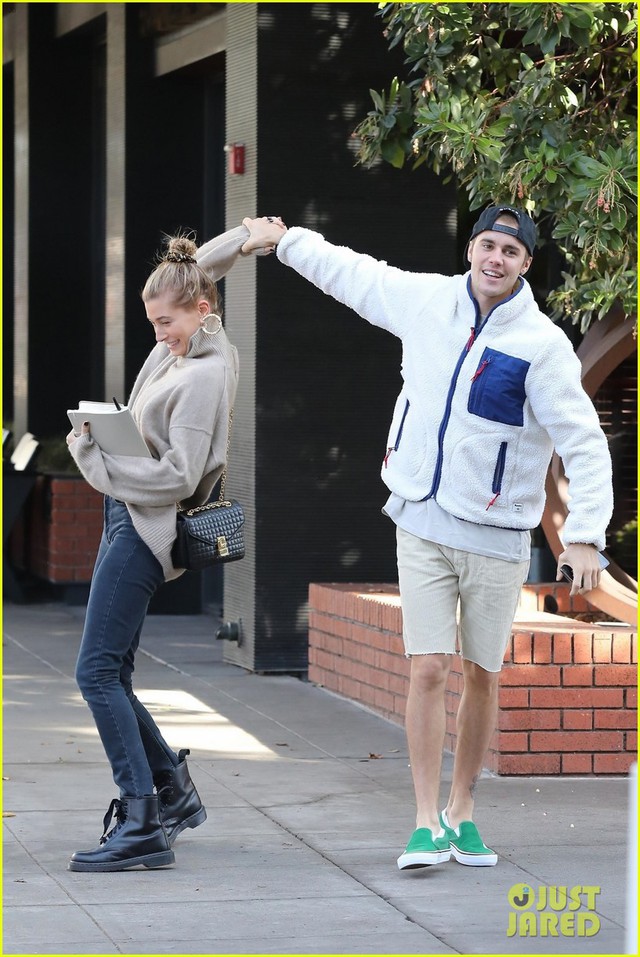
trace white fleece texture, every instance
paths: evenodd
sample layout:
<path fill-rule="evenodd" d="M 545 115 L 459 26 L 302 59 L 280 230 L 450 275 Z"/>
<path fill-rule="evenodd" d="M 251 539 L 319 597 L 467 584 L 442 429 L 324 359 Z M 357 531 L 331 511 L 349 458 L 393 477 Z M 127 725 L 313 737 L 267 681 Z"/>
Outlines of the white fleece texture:
<path fill-rule="evenodd" d="M 566 335 L 539 311 L 528 283 L 523 279 L 517 292 L 494 309 L 466 353 L 465 348 L 477 318 L 477 306 L 469 290 L 469 274 L 454 277 L 402 271 L 383 262 L 328 243 L 319 233 L 293 226 L 277 246 L 277 257 L 305 278 L 376 326 L 386 329 L 402 340 L 402 389 L 397 399 L 385 449 L 381 477 L 388 488 L 409 501 L 418 501 L 432 494 L 443 508 L 456 517 L 479 524 L 530 530 L 540 523 L 545 501 L 545 478 L 554 447 L 562 459 L 570 485 L 570 509 L 563 535 L 565 543 L 590 543 L 602 550 L 613 507 L 611 457 L 595 410 L 580 381 L 580 364 Z M 487 347 L 505 356 L 528 363 L 521 404 L 522 424 L 497 421 L 467 409 L 472 389 L 491 387 L 496 363 L 490 363 L 472 383 Z M 505 463 L 498 496 L 494 491 L 501 447 Z M 460 359 L 461 365 L 453 387 L 454 372 Z"/>

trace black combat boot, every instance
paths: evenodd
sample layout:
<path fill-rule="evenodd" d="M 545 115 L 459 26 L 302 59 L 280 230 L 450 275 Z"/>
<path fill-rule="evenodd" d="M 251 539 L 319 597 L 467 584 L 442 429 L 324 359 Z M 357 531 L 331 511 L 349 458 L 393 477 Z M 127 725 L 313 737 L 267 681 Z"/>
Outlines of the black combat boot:
<path fill-rule="evenodd" d="M 183 749 L 178 752 L 179 764 L 174 769 L 153 773 L 153 777 L 160 803 L 160 817 L 168 836 L 169 844 L 172 845 L 176 837 L 186 828 L 195 828 L 206 820 L 207 814 L 189 774 L 186 757 L 190 753 L 189 749 Z"/>
<path fill-rule="evenodd" d="M 141 865 L 151 868 L 173 864 L 175 860 L 174 852 L 170 848 L 167 835 L 159 818 L 159 802 L 157 794 L 140 797 L 125 796 L 113 800 L 104 819 L 104 831 L 98 847 L 91 851 L 77 852 L 72 855 L 68 870 L 77 871 L 117 871 Z M 116 825 L 107 833 L 108 827 L 115 813 Z"/>

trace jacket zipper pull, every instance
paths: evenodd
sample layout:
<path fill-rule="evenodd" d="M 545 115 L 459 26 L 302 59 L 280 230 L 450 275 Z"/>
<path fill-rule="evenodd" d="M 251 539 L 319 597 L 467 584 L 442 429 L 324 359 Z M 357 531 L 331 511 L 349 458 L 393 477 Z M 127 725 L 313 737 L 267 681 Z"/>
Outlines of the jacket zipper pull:
<path fill-rule="evenodd" d="M 485 359 L 478 368 L 474 374 L 471 379 L 472 382 L 476 380 L 482 373 L 488 365 L 490 361 L 489 359 Z"/>
<path fill-rule="evenodd" d="M 470 332 L 471 333 L 466 345 L 466 351 L 468 352 L 472 346 L 475 340 L 475 336 L 476 332 L 475 327 L 471 327 Z"/>
<path fill-rule="evenodd" d="M 494 496 L 489 502 L 487 506 L 486 507 L 485 511 L 488 511 L 490 507 L 492 507 L 495 503 L 501 492 L 497 492 Z"/>
<path fill-rule="evenodd" d="M 388 460 L 390 456 L 391 452 L 395 450 L 393 446 L 387 449 L 387 452 L 384 458 L 383 463 L 383 464 L 386 469 L 388 466 Z"/>

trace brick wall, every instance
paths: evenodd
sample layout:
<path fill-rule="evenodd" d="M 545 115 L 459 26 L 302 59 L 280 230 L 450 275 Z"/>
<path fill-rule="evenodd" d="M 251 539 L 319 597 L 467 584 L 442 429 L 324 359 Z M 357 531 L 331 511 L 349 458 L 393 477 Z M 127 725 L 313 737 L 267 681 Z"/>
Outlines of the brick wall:
<path fill-rule="evenodd" d="M 90 487 L 81 476 L 57 477 L 43 475 L 38 478 L 30 499 L 27 518 L 28 564 L 30 572 L 38 577 L 55 584 L 67 584 L 84 583 L 90 581 L 94 563 L 101 535 L 103 514 L 103 496 Z"/>
<path fill-rule="evenodd" d="M 484 765 L 497 774 L 626 774 L 637 753 L 637 636 L 628 628 L 607 627 L 565 617 L 567 613 L 588 618 L 589 605 L 582 597 L 569 598 L 569 585 L 552 583 L 525 587 L 501 674 L 498 724 Z M 397 585 L 314 584 L 310 586 L 309 639 L 309 678 L 314 682 L 358 702 L 399 723 L 403 722 L 408 688 L 409 663 L 403 653 L 401 611 Z M 453 659 L 446 695 L 446 748 L 454 752 L 456 739 L 455 718 L 462 689 L 460 658 Z M 556 599 L 560 615 L 543 613 L 544 599 L 549 593 Z"/>

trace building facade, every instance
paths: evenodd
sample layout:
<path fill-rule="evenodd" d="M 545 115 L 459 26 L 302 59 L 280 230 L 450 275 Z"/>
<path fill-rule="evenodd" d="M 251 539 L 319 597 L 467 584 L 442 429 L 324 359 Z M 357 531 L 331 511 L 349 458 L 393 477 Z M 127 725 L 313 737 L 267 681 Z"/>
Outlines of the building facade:
<path fill-rule="evenodd" d="M 28 430 L 42 438 L 66 433 L 66 411 L 81 399 L 125 398 L 152 343 L 139 293 L 164 233 L 193 228 L 201 242 L 255 214 L 280 214 L 286 222 L 320 230 L 330 239 L 412 270 L 458 272 L 455 193 L 426 172 L 416 175 L 381 164 L 368 171 L 357 165 L 352 130 L 370 108 L 369 89 L 383 87 L 402 61 L 387 50 L 375 3 L 23 4 L 3 4 L 5 129 L 4 410 L 18 434 Z M 394 581 L 396 573 L 393 526 L 380 513 L 386 494 L 378 476 L 387 426 L 399 384 L 400 345 L 389 335 L 370 327 L 271 258 L 241 260 L 222 284 L 227 333 L 240 350 L 241 376 L 235 414 L 228 489 L 245 507 L 247 556 L 224 570 L 224 618 L 241 624 L 241 642 L 225 642 L 225 659 L 255 671 L 304 672 L 307 665 L 307 593 L 311 581 Z M 194 583 L 165 585 L 169 599 Z M 243 172 L 231 169 L 244 152 Z"/>

